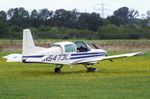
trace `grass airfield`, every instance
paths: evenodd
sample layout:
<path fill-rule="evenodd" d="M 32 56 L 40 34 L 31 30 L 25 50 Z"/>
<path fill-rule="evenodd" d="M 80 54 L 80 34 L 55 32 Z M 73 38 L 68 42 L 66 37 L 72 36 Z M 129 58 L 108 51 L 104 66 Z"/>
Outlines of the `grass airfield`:
<path fill-rule="evenodd" d="M 70 68 L 70 66 L 64 66 L 62 69 L 62 73 L 58 74 L 53 73 L 55 65 L 47 64 L 33 64 L 11 63 L 7 63 L 1 57 L 10 54 L 5 52 L 0 52 L 0 94 L 0 98 L 16 99 L 34 99 L 32 98 L 41 99 L 45 99 L 49 98 L 54 99 L 87 99 L 85 98 L 92 99 L 145 99 L 149 99 L 150 95 L 150 52 L 148 52 L 142 56 L 138 56 L 129 58 L 115 59 L 114 62 L 107 61 L 103 61 L 95 66 L 100 71 L 92 73 L 87 73 L 85 67 L 81 65 L 75 65 Z M 115 52 L 110 54 L 116 54 Z"/>

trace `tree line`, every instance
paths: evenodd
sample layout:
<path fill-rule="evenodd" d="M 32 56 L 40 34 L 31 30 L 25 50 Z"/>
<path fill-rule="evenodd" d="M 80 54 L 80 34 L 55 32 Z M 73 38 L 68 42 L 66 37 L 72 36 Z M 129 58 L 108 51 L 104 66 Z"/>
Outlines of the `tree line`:
<path fill-rule="evenodd" d="M 150 11 L 147 11 L 146 15 L 147 17 L 143 19 L 138 18 L 139 12 L 136 10 L 131 10 L 127 7 L 122 7 L 114 11 L 113 15 L 102 18 L 99 13 L 92 12 L 94 13 L 79 12 L 75 9 L 71 11 L 70 11 L 63 9 L 59 9 L 55 11 L 51 11 L 47 9 L 43 9 L 37 10 L 35 9 L 31 11 L 29 11 L 22 7 L 18 8 L 12 8 L 7 11 L 0 11 L 0 38 L 22 39 L 22 30 L 25 28 L 30 28 L 34 34 L 35 38 L 41 38 L 72 39 L 80 38 L 89 39 L 150 39 Z"/>

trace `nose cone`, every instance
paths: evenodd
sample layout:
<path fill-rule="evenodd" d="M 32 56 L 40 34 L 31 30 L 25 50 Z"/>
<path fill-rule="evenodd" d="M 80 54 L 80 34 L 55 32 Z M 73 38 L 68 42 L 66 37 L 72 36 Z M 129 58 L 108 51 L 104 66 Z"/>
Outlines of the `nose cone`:
<path fill-rule="evenodd" d="M 107 51 L 106 51 L 102 49 L 98 49 L 99 51 L 99 52 L 107 54 Z"/>
<path fill-rule="evenodd" d="M 106 55 L 107 53 L 108 52 L 102 49 L 92 49 L 93 52 L 97 52 L 102 53 Z"/>

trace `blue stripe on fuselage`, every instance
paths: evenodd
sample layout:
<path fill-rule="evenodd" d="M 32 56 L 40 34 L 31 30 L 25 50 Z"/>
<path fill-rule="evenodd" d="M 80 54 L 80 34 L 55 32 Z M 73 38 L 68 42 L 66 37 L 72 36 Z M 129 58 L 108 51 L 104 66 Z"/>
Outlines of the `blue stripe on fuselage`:
<path fill-rule="evenodd" d="M 71 56 L 75 56 L 84 55 L 95 55 L 102 54 L 106 54 L 104 52 L 100 52 L 102 53 L 98 52 L 96 53 L 81 53 L 75 54 L 71 54 Z"/>
<path fill-rule="evenodd" d="M 45 55 L 40 55 L 38 56 L 24 56 L 21 58 L 41 58 Z"/>
<path fill-rule="evenodd" d="M 92 57 L 105 56 L 105 54 L 97 54 L 99 55 L 94 55 L 84 56 L 72 57 L 71 56 L 70 60 L 77 59 L 88 58 Z"/>

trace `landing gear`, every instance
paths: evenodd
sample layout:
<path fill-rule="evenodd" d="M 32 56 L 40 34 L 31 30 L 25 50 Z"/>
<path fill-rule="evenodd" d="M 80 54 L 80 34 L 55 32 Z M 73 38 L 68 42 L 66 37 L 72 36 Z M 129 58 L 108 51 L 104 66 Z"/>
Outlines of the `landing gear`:
<path fill-rule="evenodd" d="M 54 70 L 54 73 L 60 73 L 61 72 L 61 68 L 64 66 L 59 64 L 57 65 L 56 66 Z M 95 68 L 89 67 L 86 65 L 88 64 L 84 65 L 87 70 L 87 72 L 92 72 L 99 71 Z"/>
<path fill-rule="evenodd" d="M 87 67 L 87 72 L 95 72 L 96 70 L 96 68 L 89 67 L 88 69 Z"/>
<path fill-rule="evenodd" d="M 56 65 L 54 72 L 56 73 L 60 73 L 61 71 L 61 67 L 62 69 L 63 65 Z"/>
<path fill-rule="evenodd" d="M 61 69 L 56 67 L 54 71 L 56 73 L 60 73 L 61 71 Z"/>
<path fill-rule="evenodd" d="M 94 72 L 98 70 L 95 68 L 89 67 L 88 68 L 86 64 L 85 66 L 84 64 L 85 68 L 87 68 L 87 72 Z"/>

